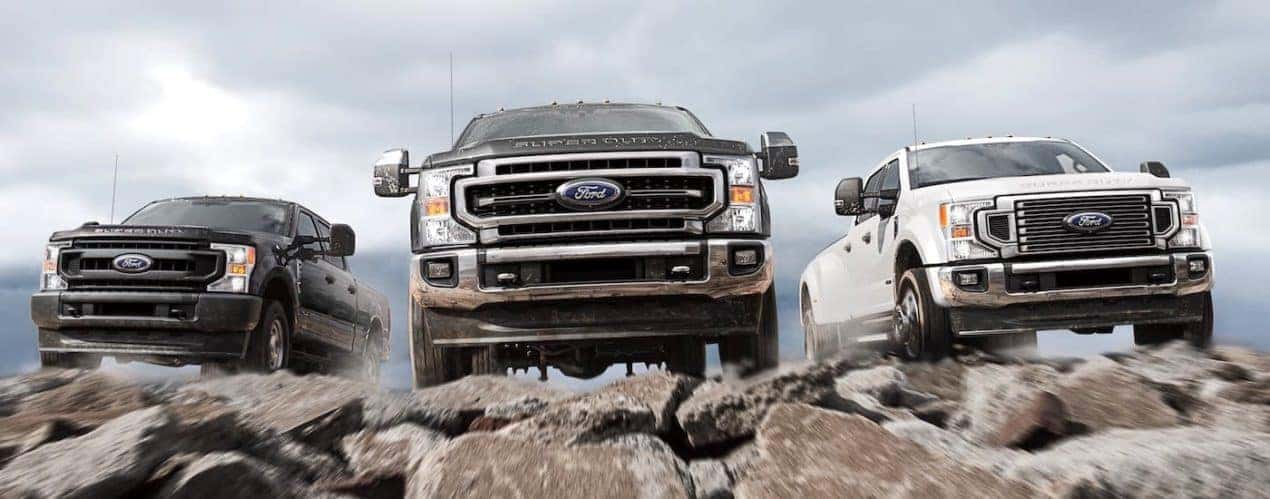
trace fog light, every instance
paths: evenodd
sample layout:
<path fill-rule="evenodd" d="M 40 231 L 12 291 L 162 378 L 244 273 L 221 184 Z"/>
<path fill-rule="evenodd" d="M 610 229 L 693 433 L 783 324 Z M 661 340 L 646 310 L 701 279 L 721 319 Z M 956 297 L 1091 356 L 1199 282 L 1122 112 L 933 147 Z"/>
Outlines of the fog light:
<path fill-rule="evenodd" d="M 961 286 L 977 286 L 980 282 L 979 276 L 977 273 L 969 272 L 957 273 L 957 283 Z"/>
<path fill-rule="evenodd" d="M 982 269 L 974 269 L 972 270 L 965 270 L 955 271 L 953 274 L 954 283 L 960 288 L 970 291 L 975 291 L 979 292 L 986 291 L 987 282 L 986 271 Z"/>
<path fill-rule="evenodd" d="M 1188 270 L 1192 278 L 1204 275 L 1208 269 L 1208 262 L 1206 258 L 1202 257 L 1193 257 L 1188 260 Z"/>
<path fill-rule="evenodd" d="M 450 278 L 452 274 L 452 268 L 449 261 L 433 261 L 427 263 L 426 270 L 428 279 L 444 280 Z"/>
<path fill-rule="evenodd" d="M 743 250 L 738 250 L 733 253 L 733 258 L 735 265 L 742 266 L 752 266 L 758 264 L 758 251 L 755 249 L 741 249 Z"/>

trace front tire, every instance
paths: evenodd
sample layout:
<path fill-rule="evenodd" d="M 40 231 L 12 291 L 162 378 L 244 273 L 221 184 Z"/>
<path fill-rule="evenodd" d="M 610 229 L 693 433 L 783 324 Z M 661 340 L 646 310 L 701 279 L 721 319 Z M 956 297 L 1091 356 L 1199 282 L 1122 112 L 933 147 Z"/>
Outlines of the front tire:
<path fill-rule="evenodd" d="M 289 364 L 291 351 L 291 327 L 284 308 L 278 301 L 266 301 L 261 318 L 255 330 L 251 331 L 246 355 L 242 362 L 242 367 L 247 371 L 261 373 L 271 373 L 287 368 Z"/>
<path fill-rule="evenodd" d="M 909 269 L 901 277 L 893 323 L 893 339 L 898 345 L 901 354 L 910 359 L 937 361 L 947 356 L 951 350 L 953 339 L 947 310 L 934 303 L 925 273 L 919 269 Z"/>
<path fill-rule="evenodd" d="M 706 366 L 705 341 L 695 336 L 683 336 L 667 341 L 667 357 L 666 364 L 669 371 L 673 373 L 696 377 L 704 377 Z"/>
<path fill-rule="evenodd" d="M 1177 340 L 1184 340 L 1198 348 L 1206 348 L 1211 345 L 1213 333 L 1214 313 L 1211 292 L 1205 292 L 1202 296 L 1202 321 L 1176 324 L 1139 324 L 1134 326 L 1134 345 L 1154 345 Z"/>
<path fill-rule="evenodd" d="M 778 323 L 774 285 L 764 293 L 760 313 L 760 325 L 756 335 L 736 335 L 724 336 L 719 343 L 720 356 L 725 369 L 734 371 L 741 376 L 747 376 L 776 367 L 779 363 L 779 348 Z"/>

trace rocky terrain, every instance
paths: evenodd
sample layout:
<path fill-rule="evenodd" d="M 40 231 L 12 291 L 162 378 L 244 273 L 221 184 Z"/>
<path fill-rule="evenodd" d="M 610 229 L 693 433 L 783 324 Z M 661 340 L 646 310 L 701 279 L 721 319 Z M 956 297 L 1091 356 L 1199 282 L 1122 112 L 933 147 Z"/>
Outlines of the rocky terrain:
<path fill-rule="evenodd" d="M 1026 359 L 968 351 L 938 364 L 905 364 L 873 354 L 859 354 L 816 365 L 794 366 L 743 381 L 703 380 L 661 373 L 626 378 L 589 393 L 569 393 L 539 383 L 494 376 L 470 377 L 445 386 L 411 392 L 386 392 L 338 378 L 245 375 L 179 384 L 139 385 L 91 371 L 49 371 L 0 380 L 0 497 L 713 497 L 1252 497 L 1270 496 L 1270 356 L 1227 346 L 1203 353 L 1176 343 L 1154 349 L 1082 359 Z"/>

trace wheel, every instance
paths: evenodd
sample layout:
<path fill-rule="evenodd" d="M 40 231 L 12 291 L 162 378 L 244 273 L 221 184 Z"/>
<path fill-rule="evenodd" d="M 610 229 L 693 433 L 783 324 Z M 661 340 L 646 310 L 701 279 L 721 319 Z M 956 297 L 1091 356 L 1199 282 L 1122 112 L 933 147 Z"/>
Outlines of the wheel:
<path fill-rule="evenodd" d="M 42 368 L 72 369 L 95 369 L 99 367 L 102 359 L 99 355 L 84 353 L 40 352 L 40 360 Z"/>
<path fill-rule="evenodd" d="M 918 269 L 909 269 L 901 277 L 895 313 L 893 319 L 893 339 L 897 344 L 901 354 L 910 359 L 918 359 L 934 361 L 946 357 L 951 349 L 953 335 L 950 328 L 947 310 L 934 303 L 929 290 L 926 274 Z"/>
<path fill-rule="evenodd" d="M 827 356 L 829 352 L 824 345 L 819 331 L 816 326 L 813 309 L 810 301 L 810 297 L 805 289 L 802 294 L 801 307 L 802 324 L 804 335 L 804 339 L 805 355 L 808 360 L 817 361 L 821 360 Z"/>
<path fill-rule="evenodd" d="M 246 356 L 242 359 L 241 366 L 246 372 L 271 373 L 288 367 L 291 350 L 291 328 L 285 310 L 279 302 L 270 300 L 266 302 L 262 310 L 262 316 L 255 330 L 251 331 Z"/>
<path fill-rule="evenodd" d="M 1203 319 L 1198 322 L 1167 324 L 1139 324 L 1134 326 L 1134 345 L 1153 345 L 1176 340 L 1184 340 L 1198 348 L 1207 348 L 1212 342 L 1214 316 L 1211 292 L 1206 292 L 1202 294 Z"/>
<path fill-rule="evenodd" d="M 682 336 L 667 341 L 667 358 L 666 362 L 668 370 L 673 373 L 697 377 L 704 377 L 706 366 L 706 346 L 703 339 L 693 336 Z"/>
<path fill-rule="evenodd" d="M 778 324 L 775 295 L 774 285 L 764 293 L 760 313 L 760 322 L 757 335 L 732 335 L 722 337 L 719 346 L 720 356 L 725 368 L 734 372 L 741 376 L 746 376 L 776 367 L 779 363 Z"/>
<path fill-rule="evenodd" d="M 453 348 L 444 348 L 433 343 L 431 333 L 424 316 L 424 310 L 420 307 L 412 307 L 411 322 L 411 357 L 414 388 L 418 389 L 444 384 L 475 372 L 493 372 L 494 365 L 493 348 L 489 347 L 475 349 Z"/>
<path fill-rule="evenodd" d="M 383 348 L 381 332 L 377 325 L 373 325 L 366 342 L 361 355 L 357 362 L 358 371 L 356 377 L 372 385 L 378 385 L 380 379 Z"/>

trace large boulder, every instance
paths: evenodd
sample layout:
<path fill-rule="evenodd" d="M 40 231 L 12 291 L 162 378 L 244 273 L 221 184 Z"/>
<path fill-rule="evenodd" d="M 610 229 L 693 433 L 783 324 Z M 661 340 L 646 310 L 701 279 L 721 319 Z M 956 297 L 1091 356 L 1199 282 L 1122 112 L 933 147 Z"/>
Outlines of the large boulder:
<path fill-rule="evenodd" d="M 13 412 L 17 403 L 28 396 L 65 385 L 90 372 L 85 370 L 44 369 L 34 373 L 0 379 L 0 416 L 6 416 Z"/>
<path fill-rule="evenodd" d="M 1211 353 L 1213 357 L 1240 365 L 1253 373 L 1254 377 L 1264 378 L 1270 376 L 1270 354 L 1262 353 L 1238 346 L 1221 345 L 1212 347 Z"/>
<path fill-rule="evenodd" d="M 955 462 L 991 471 L 996 474 L 1003 474 L 1015 460 L 1027 453 L 1013 449 L 989 447 L 978 445 L 955 433 L 923 421 L 911 419 L 892 421 L 882 424 L 883 428 L 895 435 L 917 444 L 932 453 L 944 456 Z"/>
<path fill-rule="evenodd" d="M 217 452 L 198 457 L 186 464 L 167 480 L 159 491 L 158 496 L 165 498 L 210 499 L 228 497 L 247 499 L 275 499 L 310 497 L 304 485 L 291 480 L 280 470 L 269 464 L 236 452 Z"/>
<path fill-rule="evenodd" d="M 1059 381 L 1053 392 L 1063 403 L 1070 422 L 1090 431 L 1097 431 L 1110 428 L 1151 428 L 1175 425 L 1180 422 L 1179 415 L 1165 400 L 1163 394 L 1144 378 L 1125 366 L 1106 359 L 1090 361 Z"/>
<path fill-rule="evenodd" d="M 28 389 L 43 388 L 29 393 L 13 406 L 13 414 L 0 419 L 0 442 L 8 442 L 17 439 L 26 440 L 31 433 L 51 425 L 78 429 L 70 432 L 76 434 L 85 432 L 121 415 L 147 407 L 153 403 L 150 396 L 141 388 L 130 382 L 105 373 L 97 372 L 86 374 L 79 371 L 55 371 L 41 376 L 31 376 L 32 381 L 22 385 Z M 25 391 L 16 387 L 10 387 L 10 393 L 21 393 Z"/>
<path fill-rule="evenodd" d="M 283 371 L 269 375 L 242 375 L 203 381 L 181 388 L 180 393 L 186 395 L 200 393 L 222 398 L 227 404 L 240 412 L 244 422 L 254 430 L 279 434 L 321 449 L 332 449 L 340 437 L 359 430 L 362 426 L 364 394 L 369 389 L 362 385 L 320 376 L 299 376 Z"/>
<path fill-rule="evenodd" d="M 730 443 L 751 437 L 771 406 L 781 403 L 796 403 L 819 404 L 829 399 L 834 393 L 833 380 L 836 370 L 823 365 L 806 365 L 769 372 L 744 380 L 732 382 L 706 382 L 698 387 L 676 412 L 680 424 L 686 433 L 690 446 L 701 447 Z"/>
<path fill-rule="evenodd" d="M 176 439 L 179 429 L 173 416 L 161 408 L 156 407 L 127 414 L 109 422 L 83 436 L 50 443 L 15 458 L 0 473 L 0 497 L 123 497 L 144 481 L 155 467 L 179 450 L 179 443 Z"/>
<path fill-rule="evenodd" d="M 697 499 L 729 499 L 733 497 L 732 490 L 733 479 L 725 463 L 717 460 L 695 460 L 688 464 L 692 478 Z"/>
<path fill-rule="evenodd" d="M 483 432 L 463 436 L 449 442 L 421 461 L 408 480 L 406 496 L 411 498 L 462 497 L 657 498 L 680 498 L 693 495 L 691 480 L 675 461 L 659 453 L 640 453 L 619 446 L 603 445 L 560 446 L 543 444 L 511 436 Z"/>
<path fill-rule="evenodd" d="M 417 461 L 446 441 L 445 435 L 413 424 L 407 423 L 383 430 L 368 430 L 347 436 L 340 442 L 340 450 L 352 471 L 359 475 L 377 477 L 405 476 Z"/>
<path fill-rule="evenodd" d="M 944 400 L 957 401 L 962 400 L 963 380 L 966 367 L 952 359 L 945 359 L 937 363 L 918 362 L 902 364 L 896 367 L 905 375 L 908 386 L 914 390 L 934 395 Z"/>
<path fill-rule="evenodd" d="M 655 419 L 655 428 L 658 433 L 665 434 L 671 431 L 675 423 L 675 411 L 701 382 L 699 378 L 669 373 L 663 370 L 638 376 L 623 378 L 599 389 L 594 396 L 620 395 L 640 402 L 651 410 Z"/>
<path fill-rule="evenodd" d="M 1046 366 L 1026 365 L 987 365 L 966 369 L 964 376 L 961 411 L 952 417 L 949 426 L 962 431 L 972 441 L 980 443 L 998 442 L 1005 426 L 1018 420 L 1018 413 L 1029 410 L 1036 400 L 1042 397 L 1045 392 L 1053 387 L 1059 375 L 1055 369 Z"/>
<path fill-rule="evenodd" d="M 1044 451 L 1020 458 L 1006 475 L 1036 485 L 1056 497 L 1264 497 L 1270 476 L 1270 435 L 1191 426 L 1165 429 L 1143 430 L 1117 429 L 1068 440 Z"/>
<path fill-rule="evenodd" d="M 501 429 L 500 433 L 519 436 L 541 442 L 569 445 L 598 442 L 614 436 L 630 433 L 654 433 L 658 430 L 656 414 L 642 401 L 618 392 L 599 392 L 553 404 L 542 413 Z"/>
<path fill-rule="evenodd" d="M 524 404 L 528 400 L 534 399 L 545 402 L 550 402 L 563 399 L 573 395 L 571 392 L 560 390 L 539 382 L 532 382 L 507 376 L 487 375 L 465 377 L 450 383 L 414 391 L 412 395 L 421 405 L 454 412 L 462 418 L 465 424 L 485 414 L 488 409 L 513 404 Z"/>
<path fill-rule="evenodd" d="M 756 437 L 759 449 L 759 460 L 733 490 L 739 497 L 959 497 L 970 491 L 982 497 L 1029 497 L 1035 493 L 1026 483 L 1004 480 L 983 469 L 966 466 L 895 435 L 863 417 L 839 413 L 802 404 L 779 404 L 769 411 Z"/>

